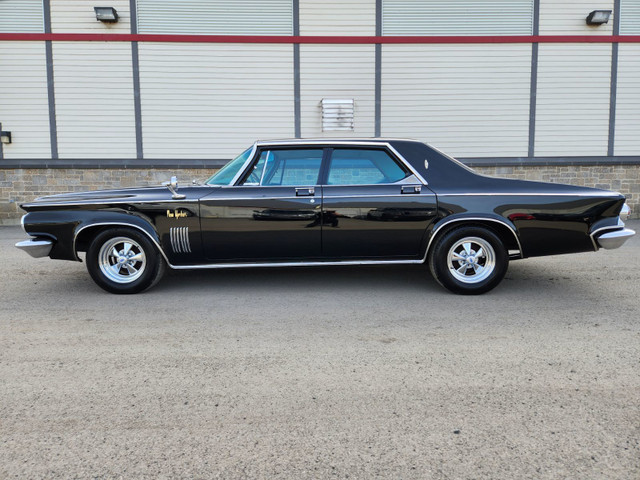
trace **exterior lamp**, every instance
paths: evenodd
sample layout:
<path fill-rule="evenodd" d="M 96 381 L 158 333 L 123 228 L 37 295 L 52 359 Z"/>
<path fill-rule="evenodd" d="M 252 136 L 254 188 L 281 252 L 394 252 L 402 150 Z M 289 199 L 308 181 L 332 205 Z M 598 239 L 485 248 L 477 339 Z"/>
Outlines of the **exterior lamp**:
<path fill-rule="evenodd" d="M 93 7 L 96 15 L 96 19 L 102 22 L 110 23 L 114 23 L 118 21 L 118 15 L 116 9 L 112 7 Z"/>
<path fill-rule="evenodd" d="M 9 131 L 0 131 L 0 139 L 1 143 L 6 144 L 11 144 L 12 142 L 11 132 Z"/>
<path fill-rule="evenodd" d="M 608 23 L 612 12 L 612 10 L 593 10 L 586 18 L 586 25 L 594 25 L 596 26 Z"/>

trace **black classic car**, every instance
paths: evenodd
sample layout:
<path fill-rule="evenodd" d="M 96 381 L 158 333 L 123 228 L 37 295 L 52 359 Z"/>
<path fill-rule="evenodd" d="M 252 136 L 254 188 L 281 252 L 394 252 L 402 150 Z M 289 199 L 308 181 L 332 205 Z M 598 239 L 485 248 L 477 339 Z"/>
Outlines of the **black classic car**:
<path fill-rule="evenodd" d="M 201 185 L 195 184 L 179 188 L 175 177 L 161 186 L 46 196 L 24 204 L 23 229 L 33 238 L 15 245 L 36 257 L 80 261 L 79 252 L 85 252 L 88 271 L 99 286 L 112 293 L 137 293 L 157 283 L 167 265 L 173 269 L 382 264 L 428 264 L 434 278 L 451 292 L 474 295 L 492 290 L 504 278 L 510 259 L 618 248 L 635 233 L 623 225 L 629 211 L 621 194 L 592 188 L 497 178 L 480 175 L 429 145 L 409 140 L 321 140 L 258 141 Z"/>

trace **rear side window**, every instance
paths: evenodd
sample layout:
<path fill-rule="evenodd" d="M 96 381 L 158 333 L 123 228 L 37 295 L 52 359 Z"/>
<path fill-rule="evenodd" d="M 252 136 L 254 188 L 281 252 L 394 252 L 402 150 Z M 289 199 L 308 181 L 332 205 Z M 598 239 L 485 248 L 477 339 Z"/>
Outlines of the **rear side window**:
<path fill-rule="evenodd" d="M 355 149 L 335 149 L 332 154 L 328 175 L 327 185 L 357 185 L 372 184 L 395 183 L 407 177 L 410 173 L 385 151 L 379 150 Z"/>

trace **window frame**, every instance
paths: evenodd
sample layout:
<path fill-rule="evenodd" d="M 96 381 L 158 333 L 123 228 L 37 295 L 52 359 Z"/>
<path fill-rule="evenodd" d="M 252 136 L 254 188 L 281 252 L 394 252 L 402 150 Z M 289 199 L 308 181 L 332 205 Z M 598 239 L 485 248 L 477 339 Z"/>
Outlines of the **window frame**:
<path fill-rule="evenodd" d="M 324 146 L 304 145 L 297 146 L 270 146 L 258 147 L 253 157 L 244 170 L 233 185 L 235 187 L 258 188 L 289 188 L 312 186 L 319 186 L 324 166 L 326 162 L 329 148 Z M 263 152 L 270 151 L 277 151 L 279 150 L 322 150 L 322 154 L 321 161 L 315 183 L 307 185 L 308 184 L 282 185 L 264 185 L 260 184 L 256 185 L 245 185 L 243 184 L 253 172 L 253 168 L 258 164 Z"/>
<path fill-rule="evenodd" d="M 378 186 L 402 185 L 408 179 L 412 177 L 416 179 L 417 183 L 421 183 L 412 170 L 392 152 L 384 146 L 378 147 L 373 146 L 341 145 L 336 148 L 331 147 L 327 160 L 323 159 L 323 166 L 319 180 L 319 185 L 331 187 L 343 187 L 366 186 Z M 388 155 L 396 164 L 401 170 L 407 174 L 405 177 L 395 182 L 347 184 L 332 184 L 328 183 L 329 172 L 333 158 L 333 154 L 334 150 L 356 150 L 381 151 Z M 371 162 L 377 167 L 374 162 Z"/>

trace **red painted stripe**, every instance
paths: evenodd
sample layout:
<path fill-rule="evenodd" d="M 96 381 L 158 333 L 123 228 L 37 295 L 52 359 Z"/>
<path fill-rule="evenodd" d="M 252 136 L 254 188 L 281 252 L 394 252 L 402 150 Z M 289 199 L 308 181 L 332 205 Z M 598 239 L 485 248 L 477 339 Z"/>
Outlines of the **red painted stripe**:
<path fill-rule="evenodd" d="M 249 43 L 272 44 L 425 44 L 503 44 L 526 43 L 640 43 L 640 35 L 533 35 L 511 36 L 261 36 L 239 35 L 173 35 L 137 34 L 51 33 L 0 33 L 0 41 L 70 41 L 141 42 L 194 43 Z"/>

